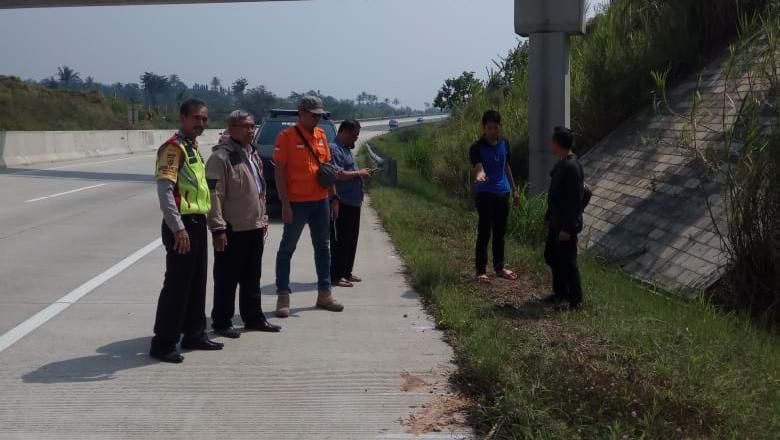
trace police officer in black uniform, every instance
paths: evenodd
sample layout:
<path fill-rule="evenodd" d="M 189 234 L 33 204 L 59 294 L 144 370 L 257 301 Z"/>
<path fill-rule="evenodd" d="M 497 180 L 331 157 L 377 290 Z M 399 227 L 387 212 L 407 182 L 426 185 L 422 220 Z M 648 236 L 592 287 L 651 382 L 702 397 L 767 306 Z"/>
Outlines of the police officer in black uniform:
<path fill-rule="evenodd" d="M 549 150 L 559 159 L 551 173 L 551 180 L 547 198 L 548 208 L 545 217 L 548 233 L 545 250 L 545 259 L 552 272 L 554 293 L 544 300 L 550 303 L 561 304 L 568 302 L 570 308 L 578 308 L 583 300 L 580 275 L 577 263 L 578 235 L 583 229 L 583 218 L 584 176 L 583 169 L 572 150 L 574 146 L 574 138 L 570 129 L 562 127 L 555 127 Z"/>
<path fill-rule="evenodd" d="M 191 350 L 219 350 L 223 348 L 223 344 L 210 341 L 205 332 L 206 326 L 205 310 L 207 267 L 207 239 L 206 216 L 211 206 L 210 194 L 205 176 L 205 167 L 196 139 L 204 132 L 208 119 L 208 110 L 204 102 L 192 99 L 183 103 L 180 110 L 181 130 L 159 148 L 157 162 L 157 189 L 160 206 L 163 213 L 162 240 L 166 250 L 166 268 L 164 282 L 159 298 L 154 328 L 155 335 L 151 344 L 150 356 L 164 362 L 180 363 L 185 359 L 175 348 L 182 334 L 181 348 Z"/>

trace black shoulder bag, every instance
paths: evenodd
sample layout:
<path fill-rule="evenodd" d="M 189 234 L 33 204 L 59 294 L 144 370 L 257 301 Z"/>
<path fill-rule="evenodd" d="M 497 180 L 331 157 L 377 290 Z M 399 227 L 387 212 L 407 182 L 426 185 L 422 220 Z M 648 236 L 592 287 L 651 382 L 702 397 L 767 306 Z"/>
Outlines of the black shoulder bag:
<path fill-rule="evenodd" d="M 336 183 L 340 168 L 330 163 L 324 163 L 320 161 L 316 153 L 308 142 L 298 126 L 294 127 L 306 147 L 317 163 L 318 164 L 317 179 L 320 186 L 324 188 L 329 188 Z"/>

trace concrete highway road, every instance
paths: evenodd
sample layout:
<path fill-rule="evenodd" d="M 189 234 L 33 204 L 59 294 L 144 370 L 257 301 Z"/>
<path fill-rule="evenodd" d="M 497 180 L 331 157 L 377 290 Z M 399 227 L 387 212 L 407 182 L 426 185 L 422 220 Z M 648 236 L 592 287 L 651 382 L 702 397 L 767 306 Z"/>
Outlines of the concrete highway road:
<path fill-rule="evenodd" d="M 145 439 L 149 438 L 314 439 L 421 439 L 462 438 L 470 432 L 460 427 L 454 433 L 408 434 L 400 421 L 446 393 L 452 354 L 401 274 L 401 263 L 371 209 L 365 209 L 356 272 L 367 280 L 354 289 L 338 289 L 335 293 L 347 309 L 337 315 L 313 309 L 316 290 L 311 244 L 304 235 L 293 262 L 293 316 L 287 320 L 270 319 L 285 328 L 281 334 L 247 333 L 237 340 L 227 340 L 223 352 L 188 352 L 182 365 L 159 364 L 147 356 L 155 309 L 164 270 L 164 254 L 159 242 L 161 216 L 153 183 L 154 155 L 142 154 L 57 164 L 49 166 L 0 170 L 0 418 L 0 439 Z M 268 315 L 274 308 L 273 265 L 282 227 L 273 223 L 263 262 L 264 308 Z M 409 375 L 429 384 L 401 391 Z M 367 130 L 363 139 L 381 133 Z M 208 304 L 213 292 L 209 279 Z"/>

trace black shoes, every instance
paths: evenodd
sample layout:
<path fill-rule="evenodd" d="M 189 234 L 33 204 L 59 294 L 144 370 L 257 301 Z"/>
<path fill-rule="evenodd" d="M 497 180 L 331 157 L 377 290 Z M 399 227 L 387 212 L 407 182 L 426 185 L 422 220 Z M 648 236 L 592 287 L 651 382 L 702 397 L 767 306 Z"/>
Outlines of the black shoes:
<path fill-rule="evenodd" d="M 183 362 L 184 358 L 178 351 L 174 350 L 165 354 L 161 353 L 151 350 L 149 354 L 151 357 L 163 362 L 178 364 Z"/>
<path fill-rule="evenodd" d="M 184 341 L 181 344 L 181 348 L 187 350 L 197 350 L 210 351 L 223 350 L 224 344 L 212 341 L 207 338 L 202 339 L 194 342 Z"/>
<path fill-rule="evenodd" d="M 236 328 L 232 327 L 227 327 L 229 328 L 219 329 L 215 329 L 214 332 L 216 335 L 232 339 L 237 339 L 239 338 L 241 334 Z"/>
<path fill-rule="evenodd" d="M 281 331 L 281 326 L 271 324 L 267 321 L 262 321 L 262 322 L 251 324 L 245 324 L 244 330 L 249 331 L 270 332 L 277 333 Z"/>
<path fill-rule="evenodd" d="M 207 338 L 202 339 L 194 342 L 182 341 L 181 348 L 187 350 L 202 350 L 209 351 L 222 350 L 224 344 L 211 341 Z M 152 348 L 148 354 L 153 358 L 162 362 L 178 364 L 184 362 L 184 357 L 175 349 L 168 352 L 161 352 Z"/>

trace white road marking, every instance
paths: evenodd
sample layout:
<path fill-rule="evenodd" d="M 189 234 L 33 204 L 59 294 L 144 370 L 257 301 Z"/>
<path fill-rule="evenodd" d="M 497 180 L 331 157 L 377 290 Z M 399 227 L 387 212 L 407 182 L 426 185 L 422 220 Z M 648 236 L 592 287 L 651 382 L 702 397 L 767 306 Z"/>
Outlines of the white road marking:
<path fill-rule="evenodd" d="M 161 239 L 157 239 L 95 277 L 83 284 L 4 334 L 0 336 L 0 353 L 53 318 L 73 304 L 135 263 L 162 245 Z"/>
<path fill-rule="evenodd" d="M 154 154 L 139 153 L 131 156 L 114 159 L 91 162 L 80 163 L 76 163 L 41 169 L 30 169 L 6 174 L 9 175 L 15 175 L 57 170 L 75 167 L 87 167 L 102 164 L 122 161 L 139 158 L 146 158 Z"/>
<path fill-rule="evenodd" d="M 108 185 L 107 183 L 102 183 L 104 184 L 99 184 L 80 188 L 68 191 L 47 196 L 40 197 L 28 200 L 24 203 L 30 203 L 57 197 L 74 193 L 87 190 L 96 188 Z"/>

